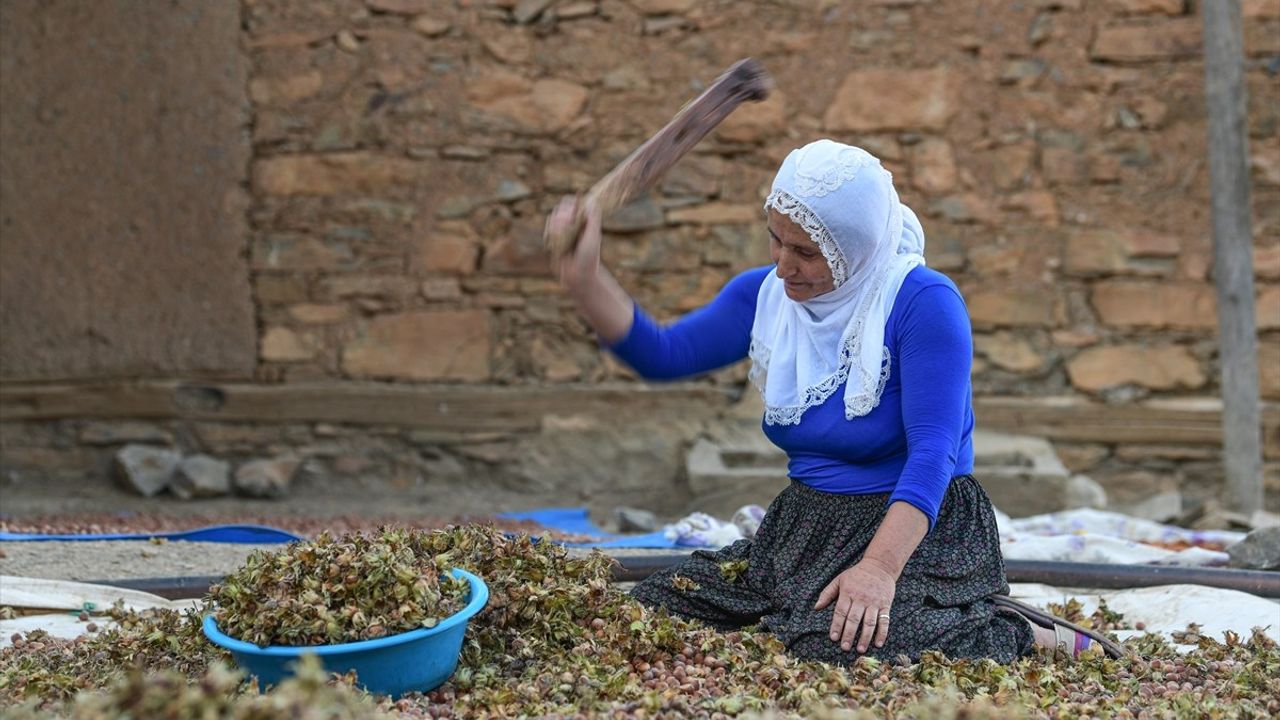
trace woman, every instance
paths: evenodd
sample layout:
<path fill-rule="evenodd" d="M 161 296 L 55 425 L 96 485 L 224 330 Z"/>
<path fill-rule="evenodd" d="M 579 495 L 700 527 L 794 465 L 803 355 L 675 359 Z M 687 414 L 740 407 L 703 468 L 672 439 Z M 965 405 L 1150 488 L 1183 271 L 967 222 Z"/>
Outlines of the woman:
<path fill-rule="evenodd" d="M 914 213 L 899 201 L 890 175 L 872 155 L 858 148 L 822 139 L 788 154 L 765 203 L 773 266 L 749 270 L 732 279 L 711 303 L 665 328 L 653 323 L 600 263 L 600 216 L 586 207 L 587 222 L 574 253 L 560 260 L 560 277 L 581 311 L 610 349 L 648 379 L 668 379 L 702 373 L 750 357 L 750 378 L 765 399 L 764 432 L 788 454 L 791 484 L 772 502 L 755 537 L 716 552 L 698 551 L 684 564 L 649 577 L 632 591 L 638 601 L 726 629 L 754 624 L 777 635 L 797 657 L 847 664 L 863 653 L 890 660 L 938 649 L 950 656 L 1010 661 L 1040 646 L 1077 653 L 1096 640 L 1113 655 L 1120 650 L 1099 635 L 1010 601 L 992 505 L 972 472 L 971 334 L 964 302 L 952 281 L 925 266 L 923 230 Z M 553 231 L 568 226 L 576 202 L 566 198 L 547 219 Z M 747 560 L 747 570 L 733 581 L 723 578 L 720 562 Z"/>

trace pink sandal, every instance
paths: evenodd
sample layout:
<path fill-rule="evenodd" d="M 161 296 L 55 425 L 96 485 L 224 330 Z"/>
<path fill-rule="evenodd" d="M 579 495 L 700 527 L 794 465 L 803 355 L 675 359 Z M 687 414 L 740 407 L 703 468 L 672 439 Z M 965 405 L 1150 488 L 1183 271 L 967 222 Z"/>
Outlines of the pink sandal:
<path fill-rule="evenodd" d="M 993 595 L 989 597 L 996 606 L 1013 610 L 1037 625 L 1054 630 L 1057 649 L 1075 659 L 1085 649 L 1097 643 L 1109 658 L 1118 659 L 1124 657 L 1126 652 L 1122 646 L 1108 639 L 1101 633 L 1057 617 L 1032 606 L 1002 595 Z"/>

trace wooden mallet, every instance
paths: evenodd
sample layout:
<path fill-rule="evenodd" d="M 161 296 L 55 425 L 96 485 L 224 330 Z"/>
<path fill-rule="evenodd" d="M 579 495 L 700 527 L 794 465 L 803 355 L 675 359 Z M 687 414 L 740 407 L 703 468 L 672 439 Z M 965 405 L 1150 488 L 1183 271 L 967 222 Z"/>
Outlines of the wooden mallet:
<path fill-rule="evenodd" d="M 759 101 L 766 98 L 771 87 L 771 78 L 754 59 L 746 58 L 735 63 L 698 97 L 684 106 L 670 122 L 644 143 L 587 191 L 584 200 L 594 202 L 604 217 L 616 211 L 653 186 L 657 180 L 737 107 L 745 101 Z M 558 258 L 573 250 L 583 225 L 585 202 L 579 202 L 572 222 L 562 234 L 544 230 L 544 242 L 552 255 Z"/>

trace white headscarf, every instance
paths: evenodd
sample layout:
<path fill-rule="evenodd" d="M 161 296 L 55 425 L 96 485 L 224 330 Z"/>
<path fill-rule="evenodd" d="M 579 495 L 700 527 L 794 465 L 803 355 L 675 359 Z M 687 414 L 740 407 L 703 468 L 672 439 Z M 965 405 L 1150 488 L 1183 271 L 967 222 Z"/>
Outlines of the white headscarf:
<path fill-rule="evenodd" d="M 924 264 L 924 232 L 915 214 L 900 202 L 889 173 L 874 156 L 861 149 L 824 139 L 790 152 L 776 176 L 764 208 L 778 210 L 804 229 L 820 248 L 834 277 L 834 290 L 800 303 L 786 297 L 784 281 L 771 272 L 759 290 L 749 353 L 753 363 L 749 377 L 763 395 L 767 425 L 799 424 L 803 412 L 826 401 L 847 380 L 844 396 L 845 417 L 850 420 L 867 414 L 878 405 L 893 362 L 884 343 L 885 326 L 904 278 L 915 266 Z"/>

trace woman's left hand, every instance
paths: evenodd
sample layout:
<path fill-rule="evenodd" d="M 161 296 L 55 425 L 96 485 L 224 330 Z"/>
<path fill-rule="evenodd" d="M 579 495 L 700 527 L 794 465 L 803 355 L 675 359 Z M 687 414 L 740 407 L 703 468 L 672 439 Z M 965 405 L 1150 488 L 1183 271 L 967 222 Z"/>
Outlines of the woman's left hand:
<path fill-rule="evenodd" d="M 895 594 L 896 578 L 891 571 L 879 562 L 865 558 L 835 577 L 820 593 L 815 609 L 820 610 L 835 601 L 834 613 L 830 631 L 830 639 L 841 644 L 842 650 L 849 651 L 857 640 L 857 653 L 865 653 L 873 637 L 876 648 L 883 647 L 889 630 L 890 612 Z"/>

